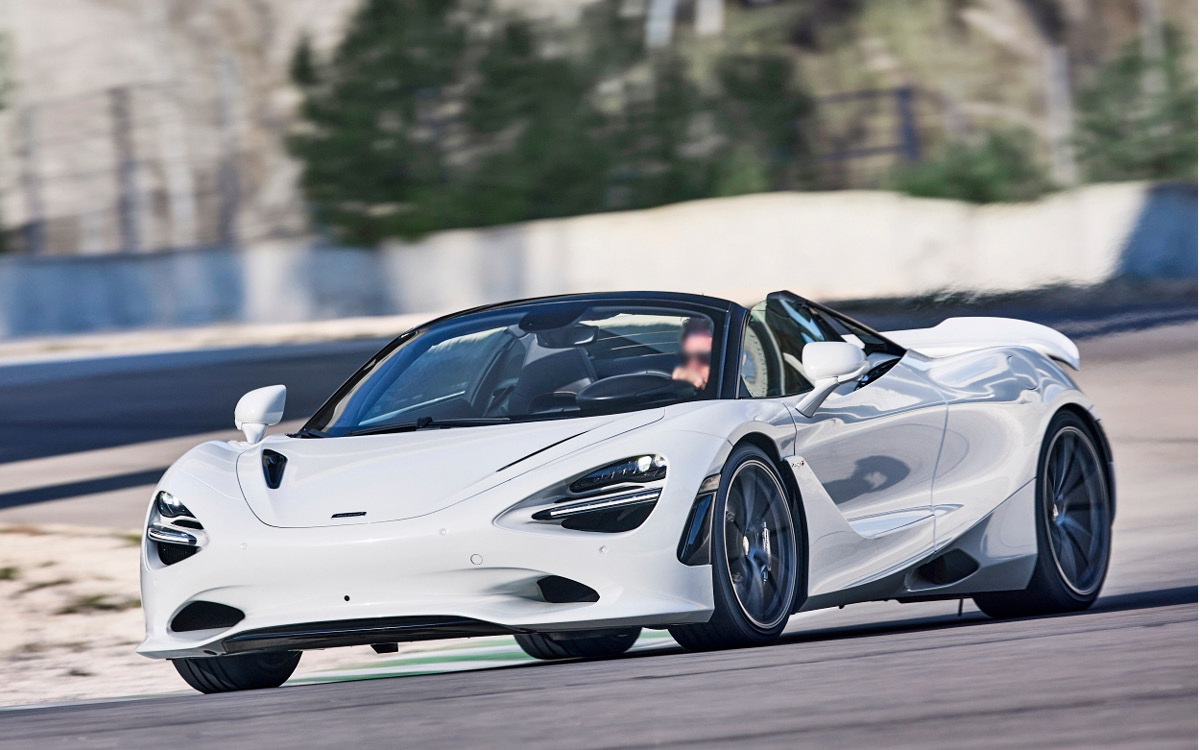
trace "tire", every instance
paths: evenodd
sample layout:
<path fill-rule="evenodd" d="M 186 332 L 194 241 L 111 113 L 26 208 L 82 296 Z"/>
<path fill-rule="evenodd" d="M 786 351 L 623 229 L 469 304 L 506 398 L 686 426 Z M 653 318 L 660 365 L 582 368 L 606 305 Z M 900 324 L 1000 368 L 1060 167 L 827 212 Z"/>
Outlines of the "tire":
<path fill-rule="evenodd" d="M 1055 614 L 1085 610 L 1094 603 L 1104 582 L 1111 552 L 1111 489 L 1103 455 L 1089 426 L 1072 412 L 1059 412 L 1050 423 L 1039 454 L 1035 504 L 1038 557 L 1031 580 L 1024 590 L 986 593 L 973 596 L 975 603 L 986 614 L 996 619 Z"/>
<path fill-rule="evenodd" d="M 193 688 L 203 693 L 215 693 L 278 687 L 288 679 L 297 667 L 301 655 L 300 651 L 254 653 L 202 658 L 191 658 L 172 660 L 172 664 L 187 683 Z"/>
<path fill-rule="evenodd" d="M 786 625 L 796 600 L 801 570 L 797 512 L 772 460 L 756 446 L 744 445 L 734 449 L 724 467 L 712 518 L 711 535 L 714 611 L 708 623 L 670 626 L 669 633 L 686 649 L 697 651 L 768 645 L 776 641 Z"/>
<path fill-rule="evenodd" d="M 531 633 L 514 635 L 517 643 L 528 655 L 541 660 L 552 660 L 570 658 L 601 658 L 617 656 L 627 651 L 637 639 L 641 631 L 640 626 L 602 631 L 591 631 L 585 635 Z"/>

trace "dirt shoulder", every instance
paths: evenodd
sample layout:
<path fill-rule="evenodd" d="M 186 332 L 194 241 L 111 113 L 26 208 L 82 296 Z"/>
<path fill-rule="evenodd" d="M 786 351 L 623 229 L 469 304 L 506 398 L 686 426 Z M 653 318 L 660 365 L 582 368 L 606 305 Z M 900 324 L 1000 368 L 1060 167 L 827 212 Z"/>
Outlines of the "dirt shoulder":
<path fill-rule="evenodd" d="M 190 692 L 169 662 L 142 657 L 134 651 L 144 634 L 139 585 L 139 535 L 136 531 L 60 525 L 0 524 L 0 601 L 5 606 L 0 625 L 0 707 L 173 692 Z M 378 659 L 368 646 L 307 652 L 297 672 L 298 676 Z M 402 651 L 429 649 L 433 644 L 406 644 Z"/>

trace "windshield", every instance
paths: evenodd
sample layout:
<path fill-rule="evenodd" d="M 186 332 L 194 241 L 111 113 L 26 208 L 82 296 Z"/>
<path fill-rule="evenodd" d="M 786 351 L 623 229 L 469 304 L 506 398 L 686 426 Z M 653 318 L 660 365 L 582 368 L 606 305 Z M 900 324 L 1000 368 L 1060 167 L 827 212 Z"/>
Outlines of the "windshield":
<path fill-rule="evenodd" d="M 564 300 L 505 308 L 450 319 L 410 333 L 390 346 L 346 384 L 307 424 L 301 435 L 336 436 L 621 412 L 716 396 L 718 386 L 716 372 L 725 319 L 715 311 L 655 302 L 586 304 Z"/>

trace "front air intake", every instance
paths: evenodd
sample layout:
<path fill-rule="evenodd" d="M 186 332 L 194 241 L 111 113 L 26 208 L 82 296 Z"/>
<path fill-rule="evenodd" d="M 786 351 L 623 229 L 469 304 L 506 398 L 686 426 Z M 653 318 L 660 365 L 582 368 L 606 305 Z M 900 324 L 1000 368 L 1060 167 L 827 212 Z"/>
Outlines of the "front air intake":
<path fill-rule="evenodd" d="M 215 629 L 225 629 L 233 626 L 240 622 L 245 616 L 244 612 L 236 608 L 217 603 L 204 601 L 195 601 L 190 603 L 177 613 L 170 623 L 171 630 L 178 632 L 185 632 Z"/>
<path fill-rule="evenodd" d="M 159 542 L 155 542 L 156 549 L 160 562 L 164 565 L 169 566 L 187 559 L 194 555 L 200 551 L 199 547 Z"/>
<path fill-rule="evenodd" d="M 599 594 L 593 589 L 579 582 L 559 576 L 548 576 L 538 580 L 537 584 L 545 601 L 551 603 L 572 603 L 595 602 L 599 600 Z"/>

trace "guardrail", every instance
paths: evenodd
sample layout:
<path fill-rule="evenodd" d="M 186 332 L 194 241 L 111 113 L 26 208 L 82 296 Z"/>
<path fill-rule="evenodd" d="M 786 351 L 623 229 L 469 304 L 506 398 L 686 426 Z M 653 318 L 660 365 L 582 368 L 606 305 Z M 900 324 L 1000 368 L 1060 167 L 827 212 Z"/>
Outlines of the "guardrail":
<path fill-rule="evenodd" d="M 777 193 L 700 201 L 641 211 L 592 215 L 479 230 L 442 232 L 413 243 L 396 242 L 368 249 L 331 246 L 318 240 L 262 242 L 238 251 L 224 245 L 157 253 L 67 257 L 0 256 L 0 338 L 225 322 L 289 322 L 462 308 L 489 301 L 586 290 L 657 289 L 702 292 L 749 302 L 776 288 L 787 288 L 820 299 L 901 297 L 947 291 L 1014 291 L 1054 284 L 1089 285 L 1122 275 L 1195 279 L 1197 274 L 1197 194 L 1195 185 L 1130 183 L 1092 186 L 1056 194 L 1033 204 L 980 206 L 877 192 Z"/>

